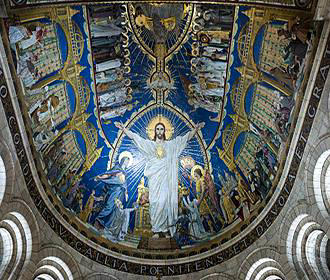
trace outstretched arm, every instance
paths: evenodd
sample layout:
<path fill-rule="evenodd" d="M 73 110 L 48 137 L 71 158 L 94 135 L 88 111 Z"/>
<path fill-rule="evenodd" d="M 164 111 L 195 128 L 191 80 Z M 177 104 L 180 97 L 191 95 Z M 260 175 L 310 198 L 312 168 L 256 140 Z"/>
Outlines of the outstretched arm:
<path fill-rule="evenodd" d="M 120 122 L 116 122 L 114 123 L 116 127 L 122 130 L 125 135 L 132 139 L 133 138 L 132 133 L 129 129 L 128 129 Z"/>
<path fill-rule="evenodd" d="M 198 124 L 189 132 L 188 132 L 183 136 L 179 136 L 175 138 L 175 148 L 172 152 L 178 156 L 179 156 L 185 148 L 187 144 L 195 135 L 198 131 L 200 129 L 203 127 L 204 127 L 205 123 L 203 122 Z"/>
<path fill-rule="evenodd" d="M 154 146 L 152 145 L 151 144 L 152 141 L 147 140 L 143 138 L 137 134 L 126 128 L 125 128 L 123 124 L 119 122 L 115 122 L 115 126 L 123 131 L 124 134 L 131 139 L 132 139 L 135 145 L 142 154 L 146 157 L 150 156 L 151 154 L 153 157 L 154 153 Z"/>
<path fill-rule="evenodd" d="M 188 139 L 188 141 L 192 139 L 199 130 L 205 126 L 205 124 L 203 121 L 202 123 L 198 123 L 193 130 L 189 132 Z"/>

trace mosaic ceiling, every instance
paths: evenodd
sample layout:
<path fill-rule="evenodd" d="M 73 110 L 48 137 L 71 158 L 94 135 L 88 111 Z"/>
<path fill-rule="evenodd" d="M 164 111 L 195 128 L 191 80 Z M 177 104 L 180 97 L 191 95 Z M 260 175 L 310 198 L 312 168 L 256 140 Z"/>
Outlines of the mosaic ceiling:
<path fill-rule="evenodd" d="M 251 230 L 251 223 L 262 214 L 275 195 L 285 165 L 308 77 L 320 33 L 320 26 L 312 21 L 312 3 L 287 1 L 294 9 L 215 4 L 194 4 L 140 3 L 45 7 L 12 10 L 14 20 L 7 21 L 7 41 L 21 86 L 20 103 L 35 160 L 45 192 L 57 211 L 57 215 L 80 234 L 85 243 L 96 244 L 115 253 L 142 258 L 163 259 L 166 253 L 168 259 L 183 258 L 212 250 Z M 22 4 L 35 4 L 32 0 Z"/>

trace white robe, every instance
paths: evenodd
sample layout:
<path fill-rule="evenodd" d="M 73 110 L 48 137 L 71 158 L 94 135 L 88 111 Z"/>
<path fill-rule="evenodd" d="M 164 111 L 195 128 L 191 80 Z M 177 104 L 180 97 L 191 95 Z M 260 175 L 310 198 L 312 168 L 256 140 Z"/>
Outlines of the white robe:
<path fill-rule="evenodd" d="M 112 59 L 114 60 L 110 60 L 100 63 L 96 64 L 96 72 L 101 72 L 110 69 L 119 68 L 121 66 L 121 62 L 120 59 Z"/>
<path fill-rule="evenodd" d="M 91 24 L 91 33 L 92 37 L 98 38 L 99 37 L 104 37 L 109 36 L 109 37 L 113 36 L 117 36 L 121 34 L 123 31 L 123 29 L 119 27 L 114 24 L 108 23 L 110 24 L 105 25 Z"/>
<path fill-rule="evenodd" d="M 126 89 L 119 89 L 117 90 L 107 94 L 103 94 L 99 96 L 99 106 L 102 107 L 109 107 L 122 102 L 126 101 L 127 96 L 126 93 Z"/>
<path fill-rule="evenodd" d="M 107 111 L 104 111 L 100 113 L 100 118 L 105 121 L 109 120 L 109 119 L 124 115 L 128 108 L 128 107 L 129 104 L 117 108 L 111 109 Z"/>
<path fill-rule="evenodd" d="M 132 138 L 135 144 L 146 160 L 146 164 L 144 174 L 148 178 L 150 209 L 149 207 L 152 230 L 154 233 L 170 231 L 171 236 L 173 236 L 176 229 L 175 224 L 178 217 L 178 159 L 181 153 L 184 149 L 189 139 L 189 133 L 183 136 L 179 136 L 172 140 L 161 143 L 156 143 L 155 141 L 147 140 L 134 133 L 130 132 L 128 136 Z M 156 155 L 156 148 L 158 145 L 162 145 L 165 151 L 165 156 L 159 159 Z"/>
<path fill-rule="evenodd" d="M 30 47 L 38 42 L 37 39 L 37 31 L 33 31 L 31 36 L 27 39 L 21 40 L 19 43 L 20 48 L 24 50 L 25 49 L 26 49 Z"/>
<path fill-rule="evenodd" d="M 26 27 L 22 26 L 10 26 L 9 29 L 9 39 L 11 44 L 15 44 L 22 40 L 27 36 L 28 32 Z"/>
<path fill-rule="evenodd" d="M 116 69 L 112 69 L 104 72 L 100 72 L 95 74 L 97 84 L 102 83 L 112 82 L 118 79 L 119 77 L 118 73 Z"/>

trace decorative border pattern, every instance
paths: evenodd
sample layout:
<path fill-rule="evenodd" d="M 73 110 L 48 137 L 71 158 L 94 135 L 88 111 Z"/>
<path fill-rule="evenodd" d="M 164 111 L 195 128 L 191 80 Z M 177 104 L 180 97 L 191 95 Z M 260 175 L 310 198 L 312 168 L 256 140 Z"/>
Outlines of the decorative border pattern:
<path fill-rule="evenodd" d="M 306 2 L 301 0 L 291 0 L 290 3 L 282 3 L 277 0 L 264 0 L 263 2 L 254 0 L 224 0 L 220 1 L 208 0 L 198 1 L 200 0 L 189 1 L 196 4 L 203 2 L 204 3 L 224 4 L 237 5 L 243 5 L 256 6 L 265 5 L 269 6 L 290 8 L 301 9 L 307 9 L 311 8 L 316 1 L 310 0 Z M 103 1 L 77 0 L 70 0 L 72 1 L 64 0 L 55 0 L 51 1 L 45 0 L 34 0 L 32 4 L 29 0 L 10 0 L 10 5 L 15 8 L 28 7 L 39 5 L 66 5 L 89 4 L 104 4 L 109 2 Z M 164 0 L 161 2 L 180 3 L 184 3 L 187 1 L 179 0 Z M 137 0 L 135 1 L 129 1 L 130 2 L 134 3 L 143 2 L 149 2 L 149 0 Z M 118 1 L 110 1 L 113 3 L 127 3 L 128 1 L 116 0 Z"/>
<path fill-rule="evenodd" d="M 184 263 L 171 264 L 171 260 L 166 260 L 167 264 L 157 265 L 143 264 L 143 259 L 139 259 L 139 263 L 120 259 L 110 255 L 103 253 L 83 242 L 74 234 L 69 231 L 65 227 L 52 212 L 42 198 L 32 174 L 32 171 L 28 161 L 27 152 L 24 147 L 23 142 L 23 138 L 19 130 L 19 125 L 15 113 L 14 108 L 5 78 L 0 68 L 0 97 L 5 111 L 8 124 L 27 188 L 38 210 L 44 219 L 60 238 L 77 251 L 90 259 L 113 269 L 121 271 L 140 275 L 163 276 L 171 276 L 185 274 L 203 270 L 219 264 L 233 257 L 243 251 L 263 235 L 275 220 L 287 201 L 293 187 L 300 163 L 303 155 L 324 87 L 326 79 L 330 69 L 330 39 L 328 36 L 326 45 L 317 74 L 302 126 L 287 177 L 282 189 L 272 207 L 265 216 L 261 222 L 257 225 L 243 238 L 227 248 L 212 255 L 197 260 Z M 163 260 L 157 260 L 161 263 L 165 263 L 166 255 Z M 191 256 L 204 252 L 194 252 Z M 214 244 L 216 249 L 221 244 Z M 140 258 L 136 254 L 132 257 Z M 177 258 L 182 258 L 179 254 Z"/>

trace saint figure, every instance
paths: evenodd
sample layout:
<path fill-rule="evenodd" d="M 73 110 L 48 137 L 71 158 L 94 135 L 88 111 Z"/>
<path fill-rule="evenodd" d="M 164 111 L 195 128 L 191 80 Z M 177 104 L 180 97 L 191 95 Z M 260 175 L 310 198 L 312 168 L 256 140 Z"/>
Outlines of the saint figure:
<path fill-rule="evenodd" d="M 111 228 L 116 221 L 116 218 L 118 209 L 115 203 L 117 199 L 118 200 L 123 201 L 123 200 L 127 201 L 128 197 L 126 177 L 126 168 L 130 165 L 131 159 L 128 152 L 123 152 L 119 159 L 119 163 L 109 170 L 103 174 L 96 176 L 94 180 L 103 182 L 106 195 L 105 198 L 105 203 L 103 208 L 96 218 L 96 222 L 95 224 L 97 228 L 102 229 L 106 232 Z"/>
<path fill-rule="evenodd" d="M 144 174 L 148 179 L 149 190 L 150 216 L 150 220 L 153 233 L 153 238 L 159 238 L 159 234 L 162 233 L 168 238 L 170 233 L 172 238 L 176 230 L 175 224 L 178 218 L 178 170 L 179 156 L 186 146 L 188 142 L 196 133 L 200 129 L 204 127 L 204 123 L 198 124 L 194 129 L 183 136 L 179 136 L 171 140 L 167 140 L 165 134 L 166 128 L 163 122 L 157 123 L 154 128 L 154 136 L 153 140 L 147 140 L 143 138 L 124 127 L 121 123 L 115 122 L 116 127 L 120 128 L 128 137 L 132 139 L 135 145 L 145 158 L 146 164 Z"/>

